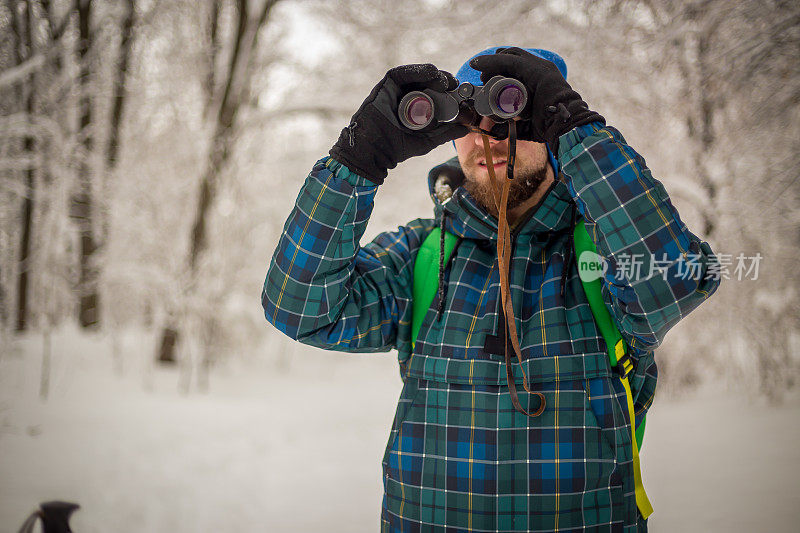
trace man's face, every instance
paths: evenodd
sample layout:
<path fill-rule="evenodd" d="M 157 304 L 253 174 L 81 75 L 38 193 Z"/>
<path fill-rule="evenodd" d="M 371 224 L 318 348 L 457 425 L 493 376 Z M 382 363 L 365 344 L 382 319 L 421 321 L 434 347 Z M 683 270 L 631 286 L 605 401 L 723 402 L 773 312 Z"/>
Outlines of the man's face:
<path fill-rule="evenodd" d="M 546 145 L 542 143 L 518 140 L 516 146 L 516 160 L 514 170 L 514 178 L 510 187 L 507 208 L 510 211 L 530 198 L 548 177 L 549 167 Z M 496 208 L 486 161 L 482 137 L 480 133 L 472 132 L 454 141 L 460 163 L 465 175 L 464 187 L 488 212 L 495 216 L 499 214 Z M 497 184 L 501 186 L 506 178 L 506 163 L 509 151 L 509 142 L 507 138 L 501 141 L 490 137 L 489 142 Z M 484 116 L 479 126 L 484 130 L 490 130 L 495 123 Z"/>

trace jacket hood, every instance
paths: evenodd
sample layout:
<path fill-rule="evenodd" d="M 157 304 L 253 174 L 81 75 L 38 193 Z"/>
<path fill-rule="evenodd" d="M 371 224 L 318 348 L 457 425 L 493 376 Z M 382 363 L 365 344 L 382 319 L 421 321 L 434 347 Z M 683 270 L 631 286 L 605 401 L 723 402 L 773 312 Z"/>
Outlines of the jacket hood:
<path fill-rule="evenodd" d="M 460 238 L 496 242 L 498 223 L 497 218 L 486 211 L 462 185 L 465 179 L 457 157 L 454 157 L 430 170 L 428 177 L 429 193 L 434 204 L 434 214 L 437 221 L 444 222 L 446 229 Z M 548 240 L 551 234 L 571 230 L 574 223 L 574 203 L 566 185 L 557 178 L 540 202 L 526 212 L 512 229 L 512 236 L 525 239 Z"/>

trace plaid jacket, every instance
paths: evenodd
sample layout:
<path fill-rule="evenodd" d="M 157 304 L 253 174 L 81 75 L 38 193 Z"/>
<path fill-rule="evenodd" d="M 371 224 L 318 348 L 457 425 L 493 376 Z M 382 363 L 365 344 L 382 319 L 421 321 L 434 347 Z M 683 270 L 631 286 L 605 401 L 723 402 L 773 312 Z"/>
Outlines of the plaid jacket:
<path fill-rule="evenodd" d="M 497 222 L 461 187 L 443 205 L 432 192 L 438 174 L 460 172 L 455 161 L 433 169 L 428 179 L 436 219 L 460 239 L 447 266 L 445 312 L 437 318 L 436 302 L 430 307 L 412 352 L 411 335 L 413 265 L 418 248 L 436 223 L 435 219 L 416 219 L 363 245 L 359 244 L 372 210 L 377 186 L 328 157 L 317 162 L 301 190 L 273 256 L 262 293 L 265 316 L 279 330 L 302 343 L 347 353 L 397 350 L 404 384 L 383 460 L 385 492 L 381 516 L 382 531 L 569 531 L 598 526 L 613 531 L 647 530 L 635 506 L 629 421 L 622 385 L 610 370 L 605 344 L 596 327 L 571 254 L 572 210 L 577 208 L 607 265 L 602 294 L 637 364 L 631 379 L 637 416 L 646 412 L 654 397 L 657 374 L 653 352 L 669 329 L 714 292 L 720 281 L 710 274 L 715 259 L 710 247 L 685 227 L 662 185 L 616 129 L 598 123 L 578 127 L 561 137 L 558 157 L 562 173 L 543 200 L 514 226 L 509 280 L 525 370 L 533 387 L 547 397 L 543 415 L 531 419 L 515 411 L 509 399 L 502 350 L 495 341 L 503 336 L 496 252 Z M 525 409 L 536 410 L 536 396 L 527 406 L 524 392 L 520 395 Z"/>

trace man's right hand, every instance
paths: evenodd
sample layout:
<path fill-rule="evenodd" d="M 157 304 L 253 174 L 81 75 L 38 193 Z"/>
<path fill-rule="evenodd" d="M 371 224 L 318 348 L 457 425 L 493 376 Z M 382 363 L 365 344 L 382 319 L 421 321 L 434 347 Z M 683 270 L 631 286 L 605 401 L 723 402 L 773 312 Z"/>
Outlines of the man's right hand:
<path fill-rule="evenodd" d="M 378 184 L 382 184 L 390 169 L 408 158 L 426 154 L 439 145 L 463 136 L 469 132 L 467 127 L 454 123 L 434 124 L 425 130 L 413 131 L 403 126 L 398 120 L 397 109 L 400 100 L 407 92 L 429 88 L 437 91 L 454 90 L 458 82 L 450 73 L 438 70 L 433 64 L 415 64 L 400 66 L 389 70 L 352 117 L 350 125 L 343 129 L 339 138 L 330 151 L 331 156 L 357 174 Z"/>

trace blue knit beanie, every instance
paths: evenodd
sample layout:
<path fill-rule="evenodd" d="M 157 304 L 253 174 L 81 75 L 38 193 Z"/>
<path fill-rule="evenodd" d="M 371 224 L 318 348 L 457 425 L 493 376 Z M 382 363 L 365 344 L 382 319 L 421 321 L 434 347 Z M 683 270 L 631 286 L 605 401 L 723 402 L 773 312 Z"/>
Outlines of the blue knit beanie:
<path fill-rule="evenodd" d="M 476 86 L 482 86 L 483 84 L 480 78 L 480 72 L 472 68 L 469 64 L 472 59 L 478 56 L 493 54 L 500 48 L 507 48 L 510 46 L 495 46 L 477 53 L 471 57 L 460 67 L 455 76 L 459 83 L 468 82 Z M 563 58 L 554 52 L 542 49 L 525 48 L 525 50 L 537 56 L 550 61 L 555 64 L 566 80 L 567 77 L 567 67 Z M 548 147 L 548 157 L 555 174 L 557 177 L 559 169 L 557 160 Z"/>

